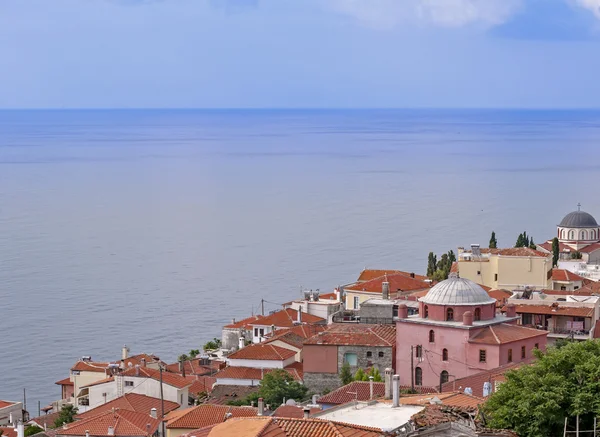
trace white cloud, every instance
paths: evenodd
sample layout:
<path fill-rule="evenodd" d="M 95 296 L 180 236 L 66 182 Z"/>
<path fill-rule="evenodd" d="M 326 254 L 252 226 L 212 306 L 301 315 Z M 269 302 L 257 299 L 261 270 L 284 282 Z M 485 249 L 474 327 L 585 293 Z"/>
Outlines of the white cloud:
<path fill-rule="evenodd" d="M 485 27 L 491 27 L 503 23 L 518 10 L 523 0 L 330 0 L 329 4 L 334 10 L 353 16 L 364 24 L 375 27 L 384 28 L 391 28 L 405 22 L 420 22 L 445 27 L 459 27 L 467 25 L 477 25 Z M 578 0 L 598 3 L 600 0 Z"/>
<path fill-rule="evenodd" d="M 580 5 L 580 6 L 590 10 L 591 11 L 592 11 L 597 18 L 600 18 L 600 0 L 575 0 L 576 4 Z"/>

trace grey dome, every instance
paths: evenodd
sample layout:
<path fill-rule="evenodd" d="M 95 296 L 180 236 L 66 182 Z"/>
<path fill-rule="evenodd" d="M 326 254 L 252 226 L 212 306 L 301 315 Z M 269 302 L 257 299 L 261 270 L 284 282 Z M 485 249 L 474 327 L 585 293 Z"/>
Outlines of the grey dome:
<path fill-rule="evenodd" d="M 418 300 L 424 304 L 445 305 L 472 305 L 491 304 L 496 302 L 495 298 L 491 298 L 485 290 L 481 286 L 470 280 L 463 278 L 451 277 L 432 287 L 426 295 Z"/>
<path fill-rule="evenodd" d="M 590 214 L 586 212 L 582 211 L 573 211 L 565 216 L 562 220 L 559 225 L 560 227 L 575 228 L 590 228 L 599 227 L 594 217 Z"/>

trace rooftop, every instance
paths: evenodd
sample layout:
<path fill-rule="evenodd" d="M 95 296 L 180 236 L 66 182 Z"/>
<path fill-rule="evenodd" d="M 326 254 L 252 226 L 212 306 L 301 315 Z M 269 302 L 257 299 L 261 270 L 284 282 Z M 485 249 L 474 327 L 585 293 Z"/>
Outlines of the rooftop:
<path fill-rule="evenodd" d="M 396 335 L 396 329 L 395 325 L 380 325 L 358 324 L 334 324 L 329 325 L 329 329 L 312 337 L 305 341 L 304 345 L 344 345 L 367 346 L 391 346 L 395 345 Z"/>
<path fill-rule="evenodd" d="M 160 381 L 160 370 L 143 367 L 132 367 L 122 372 L 122 376 L 148 378 Z M 191 381 L 175 373 L 163 372 L 162 375 L 162 379 L 163 383 L 178 388 L 183 388 L 191 385 Z"/>
<path fill-rule="evenodd" d="M 486 258 L 492 255 L 502 256 L 519 257 L 538 257 L 547 258 L 549 254 L 533 249 L 526 247 L 520 247 L 518 248 L 499 248 L 495 249 L 489 248 L 481 248 L 480 251 L 482 255 L 486 255 Z M 462 253 L 473 256 L 472 251 L 466 250 Z M 461 255 L 463 254 L 459 254 L 459 261 L 467 261 Z"/>
<path fill-rule="evenodd" d="M 374 293 L 382 294 L 382 284 L 388 281 L 390 294 L 399 292 L 414 291 L 430 288 L 430 283 L 425 280 L 411 277 L 403 273 L 396 273 L 378 277 L 365 282 L 359 282 L 344 287 L 344 291 L 354 291 Z"/>
<path fill-rule="evenodd" d="M 255 322 L 251 323 L 251 325 L 265 326 L 269 326 L 273 325 L 278 328 L 288 327 L 292 327 L 296 325 L 298 316 L 298 311 L 288 308 L 268 315 L 261 318 Z M 326 323 L 325 319 L 303 312 L 301 317 L 302 323 L 313 324 Z"/>
<path fill-rule="evenodd" d="M 281 405 L 273 412 L 272 417 L 298 418 L 299 419 L 304 417 L 304 407 L 300 406 L 292 405 Z M 321 411 L 321 408 L 310 408 L 310 413 L 311 415 Z"/>
<path fill-rule="evenodd" d="M 563 306 L 556 302 L 550 305 L 546 304 L 515 304 L 516 312 L 520 314 L 539 314 L 563 316 L 584 317 L 594 317 L 595 307 L 577 307 Z"/>
<path fill-rule="evenodd" d="M 586 281 L 586 279 L 579 275 L 568 270 L 564 269 L 560 269 L 554 268 L 552 271 L 552 281 L 566 282 L 581 281 Z"/>
<path fill-rule="evenodd" d="M 2 435 L 4 437 L 17 437 L 17 431 L 15 428 L 9 427 L 0 427 L 0 435 Z"/>
<path fill-rule="evenodd" d="M 355 400 L 362 401 L 370 401 L 370 382 L 366 381 L 354 381 L 333 391 L 321 397 L 316 401 L 320 404 L 327 404 L 338 405 L 347 403 Z M 374 398 L 382 398 L 385 394 L 385 382 L 373 382 L 373 388 Z M 436 388 L 420 386 L 415 386 L 415 390 L 423 394 L 432 393 L 436 393 L 437 392 Z M 410 389 L 410 386 L 400 386 L 400 390 L 406 390 Z"/>
<path fill-rule="evenodd" d="M 54 424 L 56 420 L 60 415 L 60 410 L 52 413 L 43 415 L 32 419 L 30 419 L 28 423 L 34 423 L 43 429 L 54 429 L 55 425 Z"/>
<path fill-rule="evenodd" d="M 258 409 L 250 407 L 239 407 L 222 405 L 204 404 L 198 406 L 182 410 L 173 411 L 166 416 L 166 427 L 180 429 L 196 429 L 219 423 L 224 422 L 227 416 L 232 417 L 256 417 Z"/>
<path fill-rule="evenodd" d="M 406 318 L 401 319 L 397 319 L 398 322 L 403 323 L 411 323 L 432 326 L 448 327 L 468 330 L 510 322 L 519 320 L 519 317 L 508 317 L 502 314 L 496 314 L 493 319 L 487 320 L 473 321 L 472 326 L 464 325 L 462 320 L 448 321 L 438 321 L 427 318 L 423 318 L 419 315 L 410 315 Z"/>
<path fill-rule="evenodd" d="M 252 393 L 255 393 L 260 388 L 257 386 L 233 385 L 214 385 L 207 401 L 212 404 L 227 404 L 227 402 L 237 400 L 243 399 Z"/>
<path fill-rule="evenodd" d="M 93 417 L 101 413 L 115 409 L 115 411 L 120 411 L 124 410 L 133 411 L 149 415 L 153 407 L 156 408 L 158 417 L 161 417 L 161 399 L 135 393 L 127 393 L 122 396 L 85 412 L 77 415 L 77 419 L 81 420 Z M 164 402 L 165 414 L 180 407 L 179 403 L 166 400 Z"/>
<path fill-rule="evenodd" d="M 55 384 L 60 385 L 66 385 L 71 386 L 75 384 L 69 379 L 71 378 L 68 377 L 59 381 L 55 382 Z"/>
<path fill-rule="evenodd" d="M 504 373 L 516 369 L 531 362 L 531 359 L 517 363 L 511 363 L 489 370 L 484 371 L 448 382 L 442 385 L 442 392 L 453 392 L 457 390 L 462 391 L 468 387 L 472 389 L 473 395 L 480 398 L 483 397 L 483 387 L 484 383 L 489 382 L 492 384 L 492 390 L 496 381 L 505 381 Z"/>
<path fill-rule="evenodd" d="M 360 274 L 356 282 L 364 282 L 381 277 L 387 275 L 401 274 L 408 277 L 413 277 L 420 280 L 424 280 L 428 279 L 427 276 L 420 275 L 408 272 L 392 269 L 364 269 Z"/>
<path fill-rule="evenodd" d="M 15 402 L 0 400 L 0 409 L 3 408 L 14 405 L 15 403 Z"/>
<path fill-rule="evenodd" d="M 262 380 L 264 375 L 278 369 L 264 369 L 240 366 L 228 366 L 214 375 L 214 378 L 221 379 L 230 379 L 253 380 Z M 297 367 L 291 365 L 283 369 L 292 375 L 296 380 L 302 380 L 301 372 L 299 373 Z"/>
<path fill-rule="evenodd" d="M 153 418 L 149 414 L 126 410 L 122 410 L 114 411 L 110 410 L 83 420 L 79 420 L 67 425 L 57 431 L 57 435 L 78 436 L 85 436 L 88 430 L 91 436 L 98 436 L 135 437 L 151 435 L 155 432 L 158 427 L 160 420 Z M 109 435 L 109 427 L 112 427 L 113 432 Z"/>
<path fill-rule="evenodd" d="M 571 212 L 564 217 L 561 221 L 558 226 L 562 227 L 573 228 L 590 228 L 599 227 L 594 217 L 590 214 L 586 212 L 578 210 Z"/>
<path fill-rule="evenodd" d="M 257 344 L 249 345 L 229 355 L 227 359 L 235 360 L 239 359 L 254 360 L 263 360 L 282 361 L 295 356 L 296 352 L 292 350 L 279 347 L 271 344 L 259 343 Z"/>
<path fill-rule="evenodd" d="M 426 295 L 418 300 L 424 304 L 443 305 L 482 305 L 496 303 L 495 299 L 491 298 L 483 288 L 474 282 L 468 279 L 456 277 L 451 277 L 432 287 Z"/>
<path fill-rule="evenodd" d="M 79 360 L 71 369 L 71 371 L 83 371 L 92 372 L 105 373 L 110 363 L 106 362 L 96 362 Z"/>
<path fill-rule="evenodd" d="M 481 404 L 485 402 L 484 398 L 466 394 L 461 392 L 451 392 L 447 393 L 440 393 L 425 395 L 415 395 L 401 396 L 399 400 L 401 405 L 422 405 L 437 404 L 472 409 L 476 409 Z"/>
<path fill-rule="evenodd" d="M 488 326 L 474 335 L 469 339 L 469 343 L 486 344 L 504 344 L 535 337 L 542 337 L 547 335 L 548 332 L 516 325 L 503 323 L 498 325 Z"/>
<path fill-rule="evenodd" d="M 253 316 L 237 321 L 235 321 L 232 323 L 224 326 L 224 328 L 228 328 L 233 329 L 242 328 L 249 329 L 252 325 L 253 324 L 257 322 L 262 318 L 265 316 L 257 315 L 253 315 Z"/>

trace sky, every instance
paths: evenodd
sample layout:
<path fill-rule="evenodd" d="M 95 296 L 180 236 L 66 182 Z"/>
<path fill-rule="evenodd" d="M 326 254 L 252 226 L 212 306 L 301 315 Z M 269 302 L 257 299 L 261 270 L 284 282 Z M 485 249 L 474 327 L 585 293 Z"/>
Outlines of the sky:
<path fill-rule="evenodd" d="M 588 108 L 600 106 L 600 0 L 0 0 L 0 108 L 409 108 L 416 107 L 439 108 Z"/>

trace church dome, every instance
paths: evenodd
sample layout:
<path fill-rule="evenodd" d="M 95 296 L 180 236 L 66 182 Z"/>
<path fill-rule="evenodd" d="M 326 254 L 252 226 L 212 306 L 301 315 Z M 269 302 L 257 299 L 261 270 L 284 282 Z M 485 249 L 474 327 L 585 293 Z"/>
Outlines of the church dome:
<path fill-rule="evenodd" d="M 594 228 L 599 226 L 595 219 L 592 215 L 586 212 L 582 211 L 573 211 L 565 216 L 560 223 L 558 227 L 575 228 Z"/>
<path fill-rule="evenodd" d="M 486 291 L 479 285 L 472 281 L 464 278 L 455 277 L 451 277 L 432 287 L 426 295 L 418 300 L 424 304 L 441 305 L 483 305 L 495 303 L 497 301 L 490 297 Z"/>

